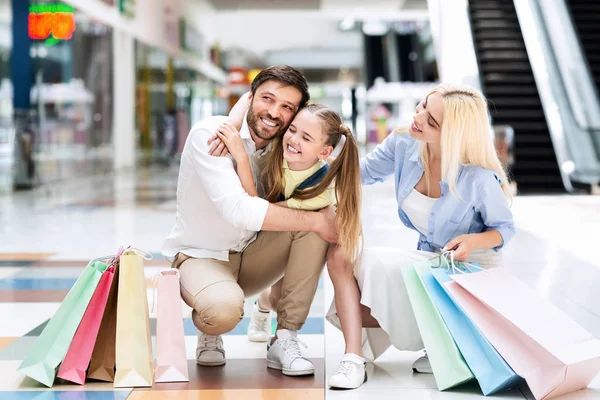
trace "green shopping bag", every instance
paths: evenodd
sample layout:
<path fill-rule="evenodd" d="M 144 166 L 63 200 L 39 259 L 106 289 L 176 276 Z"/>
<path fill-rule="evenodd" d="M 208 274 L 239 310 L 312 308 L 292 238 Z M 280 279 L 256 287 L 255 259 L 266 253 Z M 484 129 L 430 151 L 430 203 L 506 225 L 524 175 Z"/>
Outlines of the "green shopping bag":
<path fill-rule="evenodd" d="M 19 371 L 33 379 L 49 387 L 53 385 L 56 374 L 56 369 L 62 361 L 66 354 L 87 307 L 103 273 L 107 268 L 107 264 L 94 260 L 89 263 L 66 296 L 55 314 L 48 323 L 19 367 Z"/>
<path fill-rule="evenodd" d="M 428 294 L 417 272 L 439 264 L 438 258 L 431 260 L 427 260 L 402 269 L 405 284 L 412 308 L 425 346 L 438 388 L 441 391 L 454 387 L 473 379 L 473 375 L 462 356 L 442 318 Z"/>

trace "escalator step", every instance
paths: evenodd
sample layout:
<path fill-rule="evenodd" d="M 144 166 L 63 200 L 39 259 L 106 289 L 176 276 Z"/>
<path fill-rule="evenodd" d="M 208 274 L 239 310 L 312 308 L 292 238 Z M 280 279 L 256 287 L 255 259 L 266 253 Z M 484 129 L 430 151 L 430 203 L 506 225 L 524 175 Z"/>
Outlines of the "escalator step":
<path fill-rule="evenodd" d="M 513 10 L 512 12 L 496 8 L 497 9 L 493 9 L 473 10 L 471 11 L 471 15 L 473 19 L 480 20 L 499 19 L 514 18 L 516 14 Z"/>
<path fill-rule="evenodd" d="M 479 50 L 494 50 L 498 49 L 507 50 L 525 50 L 525 46 L 522 41 L 514 40 L 491 40 L 487 39 L 483 40 L 477 42 L 477 46 Z"/>
<path fill-rule="evenodd" d="M 527 85 L 512 85 L 504 84 L 500 85 L 496 84 L 486 84 L 486 92 L 488 97 L 498 96 L 505 95 L 528 95 L 537 96 L 538 94 L 537 90 L 535 87 Z"/>
<path fill-rule="evenodd" d="M 523 170 L 540 172 L 545 171 L 559 171 L 556 159 L 547 161 L 531 161 L 528 157 L 522 160 L 516 159 L 519 164 L 518 169 Z"/>
<path fill-rule="evenodd" d="M 523 42 L 522 36 L 519 32 L 500 30 L 492 30 L 488 31 L 484 31 L 478 32 L 477 31 L 476 40 L 499 39 L 505 40 L 510 39 L 518 40 Z"/>
<path fill-rule="evenodd" d="M 555 153 L 552 147 L 531 147 L 515 146 L 513 150 L 515 157 L 524 159 L 536 157 L 534 158 L 539 158 L 556 159 Z"/>
<path fill-rule="evenodd" d="M 546 130 L 546 134 L 544 135 L 519 131 L 515 128 L 515 149 L 518 143 L 521 146 L 534 145 L 541 146 L 545 146 L 552 149 L 552 141 Z"/>
<path fill-rule="evenodd" d="M 531 74 L 531 69 L 530 65 L 528 61 L 511 61 L 507 60 L 506 62 L 498 61 L 492 61 L 484 62 L 482 59 L 481 64 L 481 68 L 487 72 L 515 72 L 526 73 Z"/>
<path fill-rule="evenodd" d="M 537 134 L 541 133 L 546 134 L 548 133 L 548 128 L 545 121 L 528 121 L 512 120 L 510 125 L 514 127 L 515 132 L 523 134 L 528 132 L 533 134 Z"/>
<path fill-rule="evenodd" d="M 586 4 L 569 4 L 569 8 L 573 14 L 578 16 L 587 14 L 588 13 L 596 13 L 600 12 L 600 3 L 594 2 L 596 3 Z M 568 3 L 574 3 L 570 1 L 569 1 Z"/>
<path fill-rule="evenodd" d="M 543 111 L 538 109 L 527 109 L 509 110 L 503 109 L 500 111 L 492 111 L 491 115 L 494 120 L 500 119 L 505 120 L 524 121 L 545 122 L 545 116 Z M 488 100 L 493 103 L 495 103 L 494 97 L 490 95 L 488 90 Z"/>
<path fill-rule="evenodd" d="M 600 16 L 600 10 L 589 10 L 584 13 L 577 13 L 574 17 L 574 18 L 577 22 L 578 27 L 580 22 L 585 23 L 592 23 L 596 21 Z"/>
<path fill-rule="evenodd" d="M 600 40 L 600 34 L 597 29 L 593 29 L 593 28 L 588 32 L 586 32 L 586 34 L 582 39 L 590 41 Z M 578 26 L 576 26 L 577 31 L 581 31 L 580 27 Z"/>
<path fill-rule="evenodd" d="M 480 51 L 479 54 L 480 60 L 483 62 L 498 61 L 504 61 L 509 60 L 512 62 L 517 61 L 528 60 L 527 54 L 525 50 L 488 50 L 486 51 Z"/>
<path fill-rule="evenodd" d="M 555 175 L 550 175 L 528 174 L 526 170 L 524 173 L 519 175 L 517 179 L 516 179 L 520 194 L 524 192 L 531 194 L 536 193 L 546 193 L 550 192 L 548 189 L 554 189 L 551 192 L 565 192 L 561 176 L 559 174 Z"/>
<path fill-rule="evenodd" d="M 504 20 L 476 20 L 474 24 L 472 24 L 472 28 L 477 31 L 478 30 L 498 29 L 515 30 L 519 29 L 518 21 L 509 21 L 502 19 Z"/>
<path fill-rule="evenodd" d="M 591 20 L 587 20 L 581 21 L 581 20 L 577 22 L 577 29 L 581 31 L 596 31 L 597 21 L 597 19 L 593 19 Z"/>
<path fill-rule="evenodd" d="M 469 1 L 469 10 L 495 10 L 499 9 L 514 10 L 514 6 L 510 2 L 502 1 L 501 2 L 497 1 Z"/>
<path fill-rule="evenodd" d="M 593 64 L 596 63 L 600 63 L 600 54 L 596 53 L 598 50 L 593 51 L 595 52 L 587 52 L 586 50 L 588 61 Z"/>
<path fill-rule="evenodd" d="M 485 81 L 491 83 L 505 83 L 509 82 L 512 84 L 535 84 L 534 76 L 530 75 L 524 75 L 516 74 L 508 72 L 498 72 L 484 71 L 480 71 L 485 74 L 484 77 Z"/>

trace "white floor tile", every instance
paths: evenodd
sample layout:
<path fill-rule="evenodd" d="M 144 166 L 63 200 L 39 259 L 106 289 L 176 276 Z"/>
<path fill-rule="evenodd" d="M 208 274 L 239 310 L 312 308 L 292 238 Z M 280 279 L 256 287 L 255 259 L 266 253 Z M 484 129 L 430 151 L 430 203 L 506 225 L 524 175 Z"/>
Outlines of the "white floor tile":
<path fill-rule="evenodd" d="M 19 337 L 24 335 L 48 319 L 52 317 L 61 303 L 0 303 L 0 336 L 7 337 Z"/>
<path fill-rule="evenodd" d="M 387 400 L 398 399 L 423 400 L 452 400 L 475 399 L 481 399 L 485 397 L 475 392 L 460 391 L 462 392 L 440 392 L 430 389 L 399 389 L 395 387 L 381 388 L 370 388 L 367 383 L 357 390 L 347 391 L 342 391 L 326 390 L 326 399 L 356 400 L 375 399 Z M 492 398 L 525 399 L 522 393 L 517 391 L 513 393 L 505 393 L 493 396 Z"/>
<path fill-rule="evenodd" d="M 1 267 L 0 270 L 0 279 L 7 279 L 15 277 L 15 275 L 19 274 L 24 268 L 22 267 Z"/>

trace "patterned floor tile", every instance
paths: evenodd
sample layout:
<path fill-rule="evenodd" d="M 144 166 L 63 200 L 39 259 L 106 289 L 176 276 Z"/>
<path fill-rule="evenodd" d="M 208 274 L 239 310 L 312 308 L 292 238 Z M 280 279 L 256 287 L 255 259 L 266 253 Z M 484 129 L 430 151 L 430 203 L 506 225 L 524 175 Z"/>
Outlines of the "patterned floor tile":
<path fill-rule="evenodd" d="M 42 260 L 50 257 L 56 253 L 0 253 L 0 261 L 33 261 Z"/>
<path fill-rule="evenodd" d="M 3 400 L 123 400 L 127 399 L 130 394 L 130 391 L 14 391 L 10 392 L 0 392 L 0 398 Z"/>
<path fill-rule="evenodd" d="M 0 352 L 12 343 L 18 339 L 20 338 L 16 337 L 0 337 Z"/>
<path fill-rule="evenodd" d="M 224 400 L 324 400 L 324 389 L 264 389 L 242 390 L 234 390 L 226 389 L 224 390 L 187 390 L 183 391 L 165 390 L 157 392 L 153 391 L 135 391 L 129 396 L 127 400 Z"/>

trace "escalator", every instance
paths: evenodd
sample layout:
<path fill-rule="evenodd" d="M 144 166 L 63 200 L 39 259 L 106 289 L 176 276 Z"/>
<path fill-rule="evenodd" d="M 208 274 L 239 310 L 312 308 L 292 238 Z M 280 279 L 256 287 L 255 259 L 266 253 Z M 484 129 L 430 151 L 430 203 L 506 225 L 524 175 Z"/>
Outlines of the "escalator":
<path fill-rule="evenodd" d="M 587 60 L 589 70 L 594 80 L 596 91 L 600 94 L 600 26 L 598 22 L 600 19 L 600 3 L 596 0 L 565 0 L 570 13 L 572 21 L 578 36 L 581 47 Z"/>
<path fill-rule="evenodd" d="M 475 51 L 481 79 L 482 90 L 490 102 L 490 112 L 494 125 L 508 125 L 514 129 L 514 164 L 511 169 L 511 174 L 522 194 L 564 193 L 565 189 L 542 105 L 524 42 L 513 0 L 469 0 L 469 15 Z"/>

